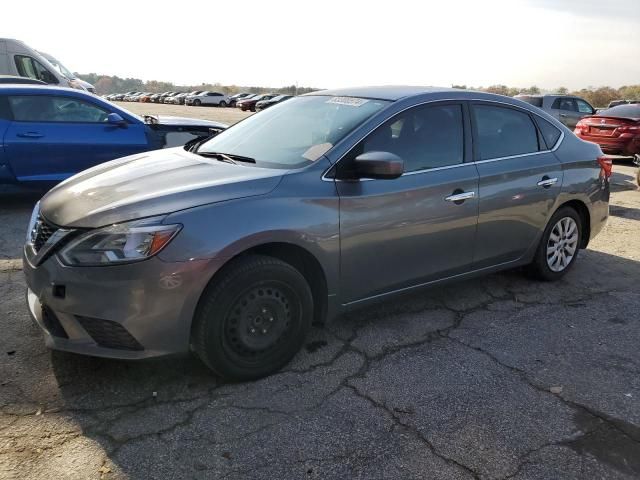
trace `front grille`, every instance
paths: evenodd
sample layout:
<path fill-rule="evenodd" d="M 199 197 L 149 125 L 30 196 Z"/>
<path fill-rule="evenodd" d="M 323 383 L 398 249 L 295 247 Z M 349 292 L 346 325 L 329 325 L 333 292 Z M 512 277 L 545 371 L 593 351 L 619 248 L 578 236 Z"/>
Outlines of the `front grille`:
<path fill-rule="evenodd" d="M 32 240 L 34 249 L 37 253 L 47 241 L 58 229 L 57 227 L 46 222 L 43 217 L 39 215 L 35 224 L 34 229 L 32 233 Z"/>
<path fill-rule="evenodd" d="M 47 305 L 42 305 L 42 323 L 52 336 L 63 338 L 68 338 L 68 335 L 65 330 L 60 321 L 54 312 Z"/>
<path fill-rule="evenodd" d="M 81 325 L 99 346 L 107 348 L 126 350 L 139 351 L 144 349 L 136 339 L 120 324 L 113 321 L 81 316 L 76 316 L 76 318 Z"/>

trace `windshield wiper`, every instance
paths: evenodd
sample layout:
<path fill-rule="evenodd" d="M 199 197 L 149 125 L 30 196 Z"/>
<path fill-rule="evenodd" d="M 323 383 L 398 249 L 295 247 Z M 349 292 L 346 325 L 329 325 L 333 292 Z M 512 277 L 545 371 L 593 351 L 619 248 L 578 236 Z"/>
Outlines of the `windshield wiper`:
<path fill-rule="evenodd" d="M 251 163 L 255 164 L 256 160 L 252 158 L 233 154 L 229 154 L 220 152 L 207 152 L 197 151 L 196 153 L 201 156 L 213 158 L 228 163 L 236 164 L 239 162 L 247 163 Z"/>

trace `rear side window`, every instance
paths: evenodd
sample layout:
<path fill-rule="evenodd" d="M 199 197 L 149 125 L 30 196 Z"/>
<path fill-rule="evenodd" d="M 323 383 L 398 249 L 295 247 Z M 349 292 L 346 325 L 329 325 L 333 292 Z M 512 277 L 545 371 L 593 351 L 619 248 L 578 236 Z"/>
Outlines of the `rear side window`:
<path fill-rule="evenodd" d="M 13 116 L 16 121 L 34 122 L 59 122 L 64 123 L 68 122 L 93 123 L 105 122 L 109 112 L 90 103 L 71 97 L 62 97 L 43 95 L 25 95 L 21 96 L 10 96 L 9 101 Z"/>
<path fill-rule="evenodd" d="M 547 148 L 552 149 L 556 144 L 561 135 L 561 131 L 556 127 L 546 120 L 539 117 L 536 119 L 544 140 L 546 144 Z"/>
<path fill-rule="evenodd" d="M 356 149 L 352 158 L 362 153 L 373 151 L 384 151 L 394 153 L 404 160 L 406 172 L 416 171 L 464 163 L 464 133 L 462 107 L 458 105 L 446 105 L 414 107 L 392 118 L 379 127 L 361 142 Z"/>
<path fill-rule="evenodd" d="M 0 120 L 11 120 L 12 118 L 11 110 L 10 110 L 7 97 L 5 96 L 0 96 Z"/>
<path fill-rule="evenodd" d="M 479 160 L 483 160 L 510 156 L 531 153 L 539 150 L 537 130 L 528 114 L 511 108 L 485 105 L 474 105 L 473 112 L 476 135 L 476 151 Z"/>
<path fill-rule="evenodd" d="M 542 108 L 543 102 L 543 98 L 541 97 L 527 96 L 517 96 L 518 99 L 526 102 L 537 107 Z"/>

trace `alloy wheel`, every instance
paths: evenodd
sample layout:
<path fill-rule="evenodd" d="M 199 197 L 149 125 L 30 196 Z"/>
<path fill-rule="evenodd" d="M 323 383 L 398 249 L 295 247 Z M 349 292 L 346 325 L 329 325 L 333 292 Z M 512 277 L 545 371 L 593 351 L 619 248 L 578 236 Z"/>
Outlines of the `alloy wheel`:
<path fill-rule="evenodd" d="M 546 258 L 548 267 L 554 272 L 560 272 L 566 269 L 574 258 L 578 245 L 579 235 L 579 230 L 576 221 L 570 217 L 563 217 L 553 227 L 549 235 L 546 252 Z"/>

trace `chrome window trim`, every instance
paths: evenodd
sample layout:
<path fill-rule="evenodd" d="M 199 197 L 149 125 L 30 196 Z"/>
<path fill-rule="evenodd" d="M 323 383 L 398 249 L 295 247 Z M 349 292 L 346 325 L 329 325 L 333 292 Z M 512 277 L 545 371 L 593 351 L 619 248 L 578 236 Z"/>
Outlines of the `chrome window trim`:
<path fill-rule="evenodd" d="M 399 178 L 406 176 L 447 169 L 455 168 L 466 165 L 487 163 L 504 160 L 519 158 L 526 156 L 535 155 L 554 152 L 558 149 L 565 137 L 565 132 L 560 130 L 561 134 L 553 148 L 534 152 L 502 157 L 493 158 L 468 162 L 446 166 L 417 170 L 403 173 Z M 475 99 L 443 99 L 431 100 L 419 103 L 409 106 L 393 115 L 394 116 L 398 115 L 412 108 L 432 103 L 447 102 L 483 102 L 504 105 L 526 113 L 535 115 L 548 122 L 543 116 L 537 113 L 506 102 L 492 100 L 473 98 Z M 350 182 L 353 180 L 344 180 L 326 177 L 327 173 L 346 157 L 359 142 L 355 145 L 344 154 L 337 161 L 324 171 L 321 177 L 321 181 L 334 182 Z M 386 122 L 389 118 L 379 123 L 367 132 L 360 141 Z M 377 179 L 365 178 L 361 178 L 353 181 L 370 181 Z M 537 132 L 538 127 L 534 124 Z"/>

